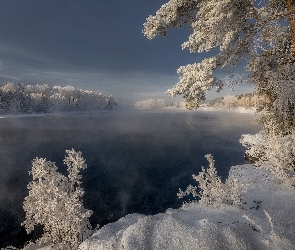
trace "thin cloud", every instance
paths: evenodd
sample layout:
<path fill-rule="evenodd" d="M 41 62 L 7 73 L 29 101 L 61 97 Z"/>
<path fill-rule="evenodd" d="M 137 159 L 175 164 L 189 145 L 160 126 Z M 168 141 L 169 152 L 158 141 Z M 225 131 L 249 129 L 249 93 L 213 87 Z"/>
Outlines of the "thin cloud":
<path fill-rule="evenodd" d="M 4 74 L 0 74 L 0 78 L 1 77 L 5 79 L 9 79 L 17 81 L 19 81 L 19 78 L 12 76 Z"/>

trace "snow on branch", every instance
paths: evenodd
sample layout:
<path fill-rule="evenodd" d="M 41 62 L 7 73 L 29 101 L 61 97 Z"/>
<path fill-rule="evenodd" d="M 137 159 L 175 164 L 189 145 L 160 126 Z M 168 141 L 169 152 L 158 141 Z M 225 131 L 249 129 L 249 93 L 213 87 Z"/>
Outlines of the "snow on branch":
<path fill-rule="evenodd" d="M 250 30 L 253 25 L 248 21 L 249 17 L 249 8 L 252 1 L 250 0 L 237 0 L 233 1 L 200 1 L 199 5 L 199 9 L 196 15 L 196 21 L 191 24 L 194 31 L 190 36 L 187 42 L 183 43 L 182 48 L 186 48 L 190 50 L 191 53 L 208 51 L 220 45 L 220 51 L 225 52 L 237 42 L 243 36 Z"/>
<path fill-rule="evenodd" d="M 180 27 L 184 24 L 189 24 L 195 21 L 196 16 L 196 12 L 198 8 L 198 1 L 194 0 L 170 0 L 169 2 L 161 6 L 161 8 L 157 11 L 155 16 L 149 16 L 144 24 L 144 29 L 142 33 L 150 39 L 151 39 L 158 35 L 166 36 L 167 32 L 167 29 L 171 27 L 176 28 Z"/>
<path fill-rule="evenodd" d="M 217 79 L 213 74 L 213 72 L 216 67 L 216 58 L 212 58 L 205 59 L 200 63 L 191 64 L 184 66 L 180 67 L 177 72 L 181 76 L 179 81 L 172 89 L 168 89 L 166 93 L 167 93 L 173 96 L 179 95 L 183 95 L 186 100 L 186 107 L 189 109 L 199 108 L 199 102 L 205 100 L 205 94 L 215 86 L 217 87 L 220 92 L 223 86 L 222 82 Z"/>

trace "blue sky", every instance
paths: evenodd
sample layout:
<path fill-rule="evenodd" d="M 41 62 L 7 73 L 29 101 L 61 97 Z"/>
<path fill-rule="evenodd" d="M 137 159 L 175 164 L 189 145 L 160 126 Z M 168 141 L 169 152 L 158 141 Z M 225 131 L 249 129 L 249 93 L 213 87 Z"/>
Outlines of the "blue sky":
<path fill-rule="evenodd" d="M 168 32 L 168 37 L 157 37 L 151 41 L 142 35 L 143 24 L 147 16 L 155 13 L 166 0 L 129 0 L 121 1 L 109 0 L 105 1 L 99 0 L 2 0 L 0 12 L 0 84 L 7 82 L 22 82 L 26 84 L 44 84 L 64 86 L 71 85 L 75 87 L 136 100 L 141 100 L 149 98 L 164 98 L 166 89 L 170 88 L 179 80 L 176 71 L 179 66 L 201 61 L 204 55 L 191 54 L 186 50 L 182 51 L 181 44 L 186 41 L 190 32 L 186 27 Z M 237 87 L 235 92 L 229 94 L 248 92 L 254 89 L 245 85 Z M 220 95 L 209 93 L 209 99 Z M 221 95 L 227 95 L 229 91 L 223 91 Z"/>

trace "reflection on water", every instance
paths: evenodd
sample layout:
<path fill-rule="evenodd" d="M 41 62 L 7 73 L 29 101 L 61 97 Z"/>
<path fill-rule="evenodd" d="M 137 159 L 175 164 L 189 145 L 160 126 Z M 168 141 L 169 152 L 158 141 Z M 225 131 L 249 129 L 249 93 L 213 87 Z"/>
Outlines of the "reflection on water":
<path fill-rule="evenodd" d="M 61 172 L 65 172 L 65 167 L 62 163 L 65 154 L 65 150 L 73 148 L 82 152 L 88 167 L 83 173 L 83 185 L 85 189 L 84 202 L 85 207 L 94 211 L 93 216 L 89 219 L 94 226 L 98 223 L 102 225 L 116 220 L 129 213 L 137 213 L 152 214 L 165 211 L 169 207 L 176 208 L 180 206 L 183 201 L 178 200 L 176 194 L 179 188 L 184 189 L 189 183 L 194 184 L 191 175 L 200 171 L 202 166 L 208 166 L 204 155 L 209 153 L 213 155 L 219 175 L 226 177 L 231 166 L 244 163 L 244 149 L 238 141 L 242 133 L 257 133 L 260 129 L 254 120 L 254 115 L 222 112 L 182 111 L 175 112 L 167 111 L 113 111 L 93 114 L 54 115 L 34 117 L 16 117 L 1 119 L 0 132 L 0 248 L 8 244 L 19 245 L 28 239 L 24 230 L 19 226 L 25 215 L 22 209 L 23 198 L 29 194 L 26 186 L 31 179 L 27 172 L 31 169 L 31 162 L 35 157 L 44 158 L 56 162 Z"/>

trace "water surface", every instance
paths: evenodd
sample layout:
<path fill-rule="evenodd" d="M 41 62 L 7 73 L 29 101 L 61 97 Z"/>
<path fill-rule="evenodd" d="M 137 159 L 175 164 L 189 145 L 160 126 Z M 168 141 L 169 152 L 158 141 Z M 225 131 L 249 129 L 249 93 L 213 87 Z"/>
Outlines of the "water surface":
<path fill-rule="evenodd" d="M 195 184 L 191 175 L 196 174 L 201 170 L 201 166 L 208 166 L 204 155 L 209 153 L 213 155 L 218 174 L 225 178 L 231 166 L 245 163 L 244 158 L 244 149 L 238 141 L 242 134 L 259 132 L 260 128 L 254 120 L 254 114 L 244 114 L 227 112 L 179 111 L 135 111 L 103 111 L 95 114 L 91 113 L 19 117 L 7 117 L 0 122 L 0 247 L 10 244 L 18 246 L 30 238 L 20 226 L 25 217 L 22 207 L 23 198 L 28 195 L 27 185 L 31 179 L 27 172 L 31 169 L 31 162 L 35 157 L 44 158 L 55 162 L 63 174 L 66 168 L 62 163 L 65 154 L 65 150 L 73 148 L 82 152 L 88 166 L 83 172 L 84 202 L 85 207 L 94 211 L 93 215 L 90 220 L 94 226 L 98 223 L 102 225 L 116 220 L 130 213 L 153 214 L 163 212 L 169 207 L 178 208 L 183 202 L 177 199 L 178 188 L 184 189 L 189 184 Z"/>

